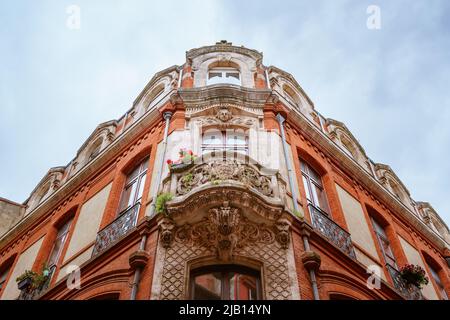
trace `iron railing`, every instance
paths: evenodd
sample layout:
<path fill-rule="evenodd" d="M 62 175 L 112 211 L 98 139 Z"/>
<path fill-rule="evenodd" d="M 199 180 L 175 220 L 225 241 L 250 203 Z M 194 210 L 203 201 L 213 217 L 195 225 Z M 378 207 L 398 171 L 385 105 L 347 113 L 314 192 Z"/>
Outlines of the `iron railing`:
<path fill-rule="evenodd" d="M 320 209 L 311 204 L 308 205 L 308 206 L 314 228 L 320 232 L 321 234 L 342 251 L 355 260 L 356 258 L 354 250 L 352 243 L 350 234 L 329 218 L 327 214 Z"/>
<path fill-rule="evenodd" d="M 417 286 L 410 284 L 409 284 L 402 278 L 401 274 L 397 269 L 392 266 L 388 264 L 386 264 L 386 266 L 391 277 L 393 281 L 395 289 L 406 299 L 409 300 L 423 300 L 423 297 L 421 291 Z"/>
<path fill-rule="evenodd" d="M 93 257 L 104 251 L 110 247 L 122 238 L 132 230 L 136 226 L 140 204 L 141 203 L 136 204 L 120 214 L 115 220 L 100 231 L 97 236 L 93 251 L 92 256 Z"/>

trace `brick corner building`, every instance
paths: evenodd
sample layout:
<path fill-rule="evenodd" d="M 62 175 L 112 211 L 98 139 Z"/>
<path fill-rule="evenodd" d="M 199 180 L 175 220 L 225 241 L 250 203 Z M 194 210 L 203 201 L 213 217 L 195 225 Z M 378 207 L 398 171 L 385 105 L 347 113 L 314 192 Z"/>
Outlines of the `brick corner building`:
<path fill-rule="evenodd" d="M 263 65 L 261 52 L 222 41 L 213 45 L 189 50 L 184 65 L 171 67 L 156 74 L 145 87 L 128 111 L 119 119 L 99 124 L 67 166 L 51 168 L 22 205 L 0 198 L 0 299 L 300 299 L 304 300 L 321 299 L 446 299 L 450 293 L 450 234 L 448 228 L 429 203 L 414 201 L 404 185 L 388 165 L 373 162 L 344 124 L 321 115 L 292 75 L 276 67 Z M 407 282 L 399 270 L 407 264 L 418 265 L 425 270 L 430 282 L 421 289 Z M 36 272 L 18 283 L 16 279 L 28 270 Z"/>

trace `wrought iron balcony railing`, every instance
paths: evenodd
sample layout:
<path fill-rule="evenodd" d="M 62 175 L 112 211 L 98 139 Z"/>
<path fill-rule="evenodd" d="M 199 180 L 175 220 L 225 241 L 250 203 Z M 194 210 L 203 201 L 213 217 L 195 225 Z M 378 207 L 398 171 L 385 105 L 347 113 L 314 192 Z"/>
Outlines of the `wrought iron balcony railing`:
<path fill-rule="evenodd" d="M 342 228 L 332 220 L 323 211 L 311 204 L 308 205 L 308 206 L 314 228 L 320 232 L 321 234 L 342 251 L 355 260 L 356 258 L 354 250 L 352 243 L 350 234 Z"/>
<path fill-rule="evenodd" d="M 395 288 L 405 299 L 410 300 L 423 300 L 423 297 L 421 291 L 417 286 L 410 284 L 409 284 L 402 278 L 401 273 L 392 266 L 388 264 L 386 266 L 391 277 L 393 281 Z"/>
<path fill-rule="evenodd" d="M 92 256 L 93 257 L 104 251 L 110 247 L 122 238 L 132 230 L 136 226 L 140 204 L 141 203 L 136 204 L 120 214 L 115 220 L 104 228 L 98 233 L 93 251 Z"/>

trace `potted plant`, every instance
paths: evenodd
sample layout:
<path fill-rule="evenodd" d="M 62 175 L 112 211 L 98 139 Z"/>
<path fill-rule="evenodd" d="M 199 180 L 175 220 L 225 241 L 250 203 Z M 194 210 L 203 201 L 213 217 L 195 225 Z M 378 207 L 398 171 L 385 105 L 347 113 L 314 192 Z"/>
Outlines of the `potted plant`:
<path fill-rule="evenodd" d="M 194 164 L 194 162 L 197 157 L 192 151 L 193 150 L 187 150 L 183 148 L 179 150 L 179 159 L 175 161 L 173 161 L 170 159 L 167 160 L 167 163 L 171 172 L 177 172 L 182 171 L 190 167 Z"/>
<path fill-rule="evenodd" d="M 37 275 L 37 273 L 33 271 L 29 270 L 26 270 L 23 274 L 16 278 L 16 282 L 18 283 L 18 289 L 21 290 L 21 291 L 31 287 L 33 285 L 34 279 Z"/>
<path fill-rule="evenodd" d="M 18 289 L 21 290 L 30 289 L 28 288 L 35 289 L 42 289 L 46 283 L 50 276 L 50 269 L 45 265 L 44 264 L 41 273 L 37 273 L 33 271 L 29 270 L 26 270 L 23 274 L 16 278 L 16 280 L 18 284 Z"/>
<path fill-rule="evenodd" d="M 429 281 L 425 271 L 422 267 L 418 265 L 409 264 L 404 266 L 400 269 L 400 271 L 401 277 L 409 284 L 413 285 L 421 289 L 423 285 L 427 285 Z"/>

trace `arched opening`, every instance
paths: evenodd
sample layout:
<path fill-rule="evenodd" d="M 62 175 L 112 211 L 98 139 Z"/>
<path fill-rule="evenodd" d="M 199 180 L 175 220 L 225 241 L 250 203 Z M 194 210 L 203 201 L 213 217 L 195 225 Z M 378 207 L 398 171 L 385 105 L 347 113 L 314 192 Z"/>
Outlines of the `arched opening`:
<path fill-rule="evenodd" d="M 283 84 L 283 89 L 285 98 L 292 104 L 296 106 L 298 106 L 300 105 L 300 101 L 299 97 L 291 87 L 285 84 L 284 86 Z"/>
<path fill-rule="evenodd" d="M 212 64 L 208 67 L 207 80 L 207 85 L 222 84 L 228 84 L 241 85 L 241 75 L 240 70 L 238 65 L 230 61 L 221 61 Z"/>
<path fill-rule="evenodd" d="M 160 97 L 165 90 L 165 86 L 162 82 L 161 84 L 159 84 L 154 88 L 152 89 L 150 93 L 147 97 L 144 105 L 145 105 L 147 109 L 149 109 L 153 107 L 158 101 L 158 97 Z"/>
<path fill-rule="evenodd" d="M 86 299 L 89 300 L 119 300 L 120 296 L 120 294 L 118 293 L 105 293 L 103 294 L 97 295 L 93 297 Z"/>
<path fill-rule="evenodd" d="M 230 265 L 215 265 L 198 268 L 191 271 L 190 278 L 190 298 L 196 300 L 254 300 L 261 299 L 261 279 L 260 272 L 245 266 L 229 264 Z"/>
<path fill-rule="evenodd" d="M 89 162 L 96 157 L 100 153 L 103 140 L 103 138 L 99 137 L 99 138 L 95 140 L 92 144 L 89 149 L 87 162 Z"/>

